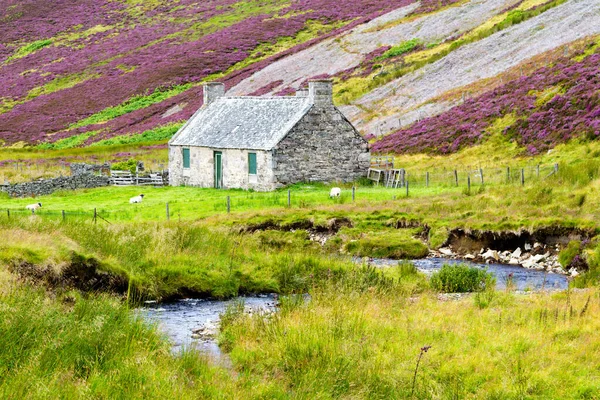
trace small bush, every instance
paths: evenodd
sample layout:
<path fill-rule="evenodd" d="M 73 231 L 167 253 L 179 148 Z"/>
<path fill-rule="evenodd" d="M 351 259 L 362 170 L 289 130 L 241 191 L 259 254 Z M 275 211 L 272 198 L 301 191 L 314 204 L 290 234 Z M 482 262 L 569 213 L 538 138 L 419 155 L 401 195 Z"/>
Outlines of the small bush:
<path fill-rule="evenodd" d="M 455 293 L 472 292 L 479 292 L 494 286 L 495 282 L 493 275 L 485 270 L 463 264 L 455 265 L 448 265 L 446 264 L 437 272 L 432 275 L 430 281 L 432 288 L 439 291 Z"/>
<path fill-rule="evenodd" d="M 136 173 L 136 168 L 138 164 L 138 161 L 134 159 L 128 159 L 130 160 L 120 162 L 118 163 L 112 164 L 111 169 L 111 170 L 124 171 L 129 171 L 132 173 Z"/>
<path fill-rule="evenodd" d="M 406 260 L 405 260 L 398 262 L 398 268 L 399 276 L 400 278 L 411 277 L 417 275 L 419 272 L 417 268 L 414 263 L 411 262 Z"/>
<path fill-rule="evenodd" d="M 474 297 L 474 301 L 476 306 L 480 309 L 484 309 L 489 307 L 496 298 L 497 294 L 496 291 L 492 289 L 488 289 L 480 292 L 477 292 Z"/>
<path fill-rule="evenodd" d="M 581 254 L 582 246 L 581 242 L 577 240 L 572 240 L 574 241 L 570 241 L 566 248 L 565 248 L 559 253 L 558 260 L 561 265 L 565 268 L 568 268 L 575 259 L 575 258 Z"/>
<path fill-rule="evenodd" d="M 406 41 L 396 46 L 394 46 L 381 55 L 382 56 L 377 57 L 377 60 L 384 60 L 390 58 L 396 57 L 403 54 L 407 53 L 411 51 L 421 43 L 418 39 L 411 39 L 413 40 Z"/>

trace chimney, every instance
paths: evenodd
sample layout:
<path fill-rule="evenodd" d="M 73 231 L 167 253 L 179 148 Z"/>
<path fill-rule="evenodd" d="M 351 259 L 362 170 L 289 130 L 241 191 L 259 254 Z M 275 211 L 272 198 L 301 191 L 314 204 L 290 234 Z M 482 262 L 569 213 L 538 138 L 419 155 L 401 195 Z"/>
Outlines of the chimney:
<path fill-rule="evenodd" d="M 203 84 L 203 105 L 206 106 L 213 102 L 217 98 L 224 96 L 225 92 L 225 87 L 223 83 L 217 82 L 208 82 Z"/>
<path fill-rule="evenodd" d="M 332 91 L 333 81 L 330 79 L 322 79 L 316 80 L 309 81 L 309 97 L 312 101 L 315 106 L 328 106 L 333 105 L 332 95 Z"/>
<path fill-rule="evenodd" d="M 308 97 L 309 93 L 310 92 L 306 89 L 298 89 L 296 92 L 296 97 Z"/>

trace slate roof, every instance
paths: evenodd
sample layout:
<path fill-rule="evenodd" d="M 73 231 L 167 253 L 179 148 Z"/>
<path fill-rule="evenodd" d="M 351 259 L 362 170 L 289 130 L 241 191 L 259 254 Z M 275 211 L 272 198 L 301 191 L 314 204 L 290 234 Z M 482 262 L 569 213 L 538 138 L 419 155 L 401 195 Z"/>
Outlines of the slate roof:
<path fill-rule="evenodd" d="M 308 97 L 255 97 L 245 96 L 243 97 L 219 97 L 205 107 L 200 108 L 169 142 L 170 145 L 207 147 L 211 148 L 269 150 L 273 149 L 308 111 L 313 104 Z"/>

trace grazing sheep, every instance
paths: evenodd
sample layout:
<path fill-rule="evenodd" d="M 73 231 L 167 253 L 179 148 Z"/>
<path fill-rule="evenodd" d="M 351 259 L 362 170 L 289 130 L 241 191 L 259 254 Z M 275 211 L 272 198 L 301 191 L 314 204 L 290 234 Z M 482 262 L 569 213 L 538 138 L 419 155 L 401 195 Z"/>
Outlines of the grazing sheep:
<path fill-rule="evenodd" d="M 129 204 L 140 203 L 141 203 L 143 199 L 144 195 L 143 194 L 139 194 L 141 195 L 130 198 L 129 202 L 131 203 Z"/>
<path fill-rule="evenodd" d="M 40 208 L 42 207 L 42 203 L 36 203 L 28 205 L 24 208 L 33 212 L 34 212 Z"/>
<path fill-rule="evenodd" d="M 331 189 L 330 194 L 330 198 L 336 197 L 340 197 L 341 193 L 341 189 L 339 187 L 335 187 Z"/>

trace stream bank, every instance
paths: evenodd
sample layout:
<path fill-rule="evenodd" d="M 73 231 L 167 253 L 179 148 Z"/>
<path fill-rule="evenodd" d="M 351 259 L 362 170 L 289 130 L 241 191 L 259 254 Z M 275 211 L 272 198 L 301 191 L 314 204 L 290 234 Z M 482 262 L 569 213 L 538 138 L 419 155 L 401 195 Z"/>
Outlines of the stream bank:
<path fill-rule="evenodd" d="M 219 348 L 216 337 L 218 333 L 220 315 L 231 305 L 238 301 L 243 301 L 246 313 L 250 314 L 257 313 L 269 314 L 277 311 L 277 294 L 264 294 L 255 296 L 244 296 L 229 300 L 185 299 L 167 303 L 148 302 L 144 307 L 138 310 L 143 318 L 152 323 L 157 323 L 159 327 L 171 340 L 173 344 L 173 352 L 177 353 L 186 348 L 194 348 L 204 353 L 210 358 L 224 365 L 228 365 L 229 361 Z M 568 288 L 569 280 L 565 275 L 533 269 L 528 269 L 513 265 L 489 264 L 466 262 L 470 266 L 488 270 L 496 277 L 496 288 L 503 290 L 509 285 L 519 292 L 527 292 L 545 290 L 563 290 Z M 419 271 L 429 275 L 438 270 L 445 264 L 452 263 L 465 263 L 465 261 L 442 258 L 427 258 L 412 261 Z M 370 264 L 381 268 L 392 267 L 398 264 L 398 260 L 384 259 L 369 259 Z"/>

